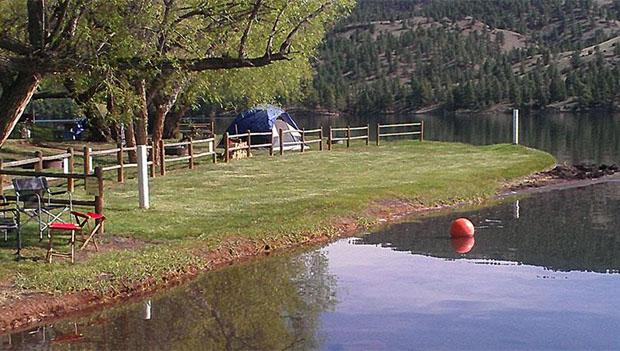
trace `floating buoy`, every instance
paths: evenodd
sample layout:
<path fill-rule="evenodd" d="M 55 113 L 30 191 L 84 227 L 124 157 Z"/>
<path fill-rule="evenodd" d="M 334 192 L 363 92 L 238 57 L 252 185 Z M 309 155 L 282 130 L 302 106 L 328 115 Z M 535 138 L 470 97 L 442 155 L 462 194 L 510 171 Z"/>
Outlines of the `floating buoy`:
<path fill-rule="evenodd" d="M 463 254 L 468 253 L 473 248 L 475 244 L 475 240 L 474 237 L 459 237 L 457 238 L 452 238 L 451 240 L 451 244 L 456 253 Z"/>
<path fill-rule="evenodd" d="M 471 221 L 465 218 L 458 218 L 452 222 L 450 229 L 450 234 L 452 238 L 467 237 L 473 237 L 475 231 L 474 226 Z"/>

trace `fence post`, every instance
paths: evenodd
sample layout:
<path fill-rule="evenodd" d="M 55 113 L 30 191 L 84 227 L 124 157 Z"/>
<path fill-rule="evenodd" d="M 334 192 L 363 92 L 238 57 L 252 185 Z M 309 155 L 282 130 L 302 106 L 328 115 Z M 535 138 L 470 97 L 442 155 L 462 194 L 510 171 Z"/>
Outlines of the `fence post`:
<path fill-rule="evenodd" d="M 328 151 L 331 151 L 332 149 L 332 128 L 333 127 L 329 126 L 328 143 L 327 147 Z"/>
<path fill-rule="evenodd" d="M 164 141 L 162 138 L 159 142 L 158 153 L 159 151 L 160 169 L 160 175 L 165 177 L 166 173 L 165 162 L 165 150 Z"/>
<path fill-rule="evenodd" d="M 215 165 L 217 162 L 217 154 L 215 151 L 215 145 L 216 135 L 214 134 L 212 134 L 213 141 L 211 142 L 209 142 L 209 152 L 213 153 L 212 154 L 212 160 Z"/>
<path fill-rule="evenodd" d="M 319 142 L 319 151 L 323 151 L 323 130 L 322 125 L 320 126 L 319 137 L 320 141 Z"/>
<path fill-rule="evenodd" d="M 370 145 L 369 144 L 370 136 L 369 137 L 370 133 L 369 124 L 367 124 L 366 129 L 367 129 L 366 140 L 366 146 Z"/>
<path fill-rule="evenodd" d="M 215 127 L 214 120 L 211 120 L 210 123 L 210 129 L 211 129 L 210 131 L 211 137 L 215 138 Z"/>
<path fill-rule="evenodd" d="M 95 168 L 94 174 L 97 178 L 98 188 L 98 196 L 95 196 L 95 213 L 99 214 L 103 214 L 104 206 L 104 188 L 103 171 L 102 167 L 99 166 Z M 104 233 L 104 223 L 101 222 L 101 219 L 96 220 L 96 224 L 100 224 L 98 231 L 99 235 Z"/>
<path fill-rule="evenodd" d="M 420 140 L 421 142 L 424 141 L 424 121 L 421 121 L 421 127 Z"/>
<path fill-rule="evenodd" d="M 251 131 L 249 130 L 247 130 L 247 156 L 248 158 L 251 157 Z"/>
<path fill-rule="evenodd" d="M 269 150 L 269 156 L 273 156 L 274 154 L 274 136 L 272 131 L 271 138 L 271 144 Z"/>
<path fill-rule="evenodd" d="M 4 194 L 3 190 L 4 190 L 3 184 L 4 182 L 4 175 L 0 174 L 0 196 L 3 196 Z M 0 158 L 0 170 L 4 169 L 3 168 L 3 159 Z"/>
<path fill-rule="evenodd" d="M 376 136 L 376 146 L 379 146 L 380 144 L 380 129 L 381 127 L 379 123 L 377 123 Z"/>
<path fill-rule="evenodd" d="M 98 187 L 98 196 L 95 197 L 95 213 L 99 214 L 103 214 L 104 200 L 104 187 L 103 174 L 103 170 L 100 166 L 96 166 L 94 172 L 97 179 Z"/>
<path fill-rule="evenodd" d="M 513 144 L 518 145 L 519 143 L 519 110 L 514 108 L 513 113 Z"/>
<path fill-rule="evenodd" d="M 147 145 L 138 145 L 136 146 L 138 169 L 139 207 L 143 209 L 149 209 L 149 182 L 147 162 Z"/>
<path fill-rule="evenodd" d="M 91 173 L 91 155 L 90 157 L 91 148 L 84 146 L 83 150 L 84 174 L 87 175 Z"/>
<path fill-rule="evenodd" d="M 347 143 L 346 145 L 348 149 L 350 146 L 351 131 L 350 126 L 347 126 Z"/>
<path fill-rule="evenodd" d="M 189 138 L 188 150 L 189 160 L 189 169 L 194 169 L 194 165 L 193 140 L 191 136 Z"/>
<path fill-rule="evenodd" d="M 302 128 L 301 135 L 301 151 L 299 152 L 303 153 L 304 152 L 305 144 L 305 128 Z"/>
<path fill-rule="evenodd" d="M 124 147 L 122 143 L 118 143 L 116 147 L 120 150 L 117 153 L 117 162 L 119 166 L 117 170 L 117 181 L 121 183 L 125 182 L 124 181 Z"/>
<path fill-rule="evenodd" d="M 157 150 L 156 145 L 151 138 L 148 142 L 150 149 L 149 157 L 151 163 L 149 167 L 149 171 L 150 177 L 155 177 L 156 173 L 155 174 L 156 162 L 156 156 Z"/>
<path fill-rule="evenodd" d="M 35 152 L 35 157 L 39 159 L 35 165 L 35 171 L 39 171 L 38 172 L 42 171 L 43 167 L 42 152 L 38 150 L 36 151 Z"/>
<path fill-rule="evenodd" d="M 74 151 L 72 147 L 67 148 L 67 153 L 69 153 L 69 156 L 67 160 L 68 166 L 67 172 L 70 174 L 74 173 Z M 70 192 L 74 192 L 74 179 L 72 178 L 68 178 L 67 181 L 67 191 Z"/>
<path fill-rule="evenodd" d="M 283 148 L 284 144 L 283 139 L 283 130 L 281 129 L 279 129 L 279 146 L 280 150 L 279 150 L 281 157 L 284 153 L 284 149 Z"/>
<path fill-rule="evenodd" d="M 224 139 L 225 157 L 225 161 L 227 164 L 230 160 L 229 141 L 229 134 L 227 131 L 224 135 Z"/>

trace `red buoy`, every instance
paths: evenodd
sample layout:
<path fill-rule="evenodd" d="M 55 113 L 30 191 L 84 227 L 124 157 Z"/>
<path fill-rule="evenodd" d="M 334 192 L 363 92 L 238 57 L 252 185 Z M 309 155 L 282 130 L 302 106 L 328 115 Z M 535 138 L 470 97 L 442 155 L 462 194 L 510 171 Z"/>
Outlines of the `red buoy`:
<path fill-rule="evenodd" d="M 451 240 L 451 244 L 456 253 L 463 254 L 468 253 L 473 248 L 475 244 L 475 240 L 474 237 L 459 237 L 457 238 L 452 238 Z"/>
<path fill-rule="evenodd" d="M 475 229 L 473 224 L 468 219 L 464 218 L 458 218 L 452 222 L 450 229 L 450 234 L 452 238 L 467 237 L 473 237 Z"/>

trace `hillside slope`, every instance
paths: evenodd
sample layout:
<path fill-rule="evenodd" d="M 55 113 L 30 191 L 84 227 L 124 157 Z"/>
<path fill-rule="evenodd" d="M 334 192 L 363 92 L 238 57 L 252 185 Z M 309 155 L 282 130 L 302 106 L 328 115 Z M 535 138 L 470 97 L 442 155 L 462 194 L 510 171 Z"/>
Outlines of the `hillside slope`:
<path fill-rule="evenodd" d="M 316 76 L 306 102 L 310 106 L 351 112 L 416 111 L 438 108 L 453 110 L 475 110 L 513 106 L 525 108 L 553 108 L 561 110 L 600 108 L 614 108 L 619 99 L 620 69 L 617 64 L 620 57 L 620 3 L 603 0 L 551 0 L 547 1 L 527 0 L 386 0 L 360 0 L 357 9 L 327 37 L 316 63 Z"/>

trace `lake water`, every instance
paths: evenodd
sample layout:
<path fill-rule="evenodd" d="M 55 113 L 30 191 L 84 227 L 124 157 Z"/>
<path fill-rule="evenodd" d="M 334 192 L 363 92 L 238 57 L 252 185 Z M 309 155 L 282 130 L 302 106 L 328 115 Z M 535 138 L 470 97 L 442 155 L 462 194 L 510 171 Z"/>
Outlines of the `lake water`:
<path fill-rule="evenodd" d="M 2 347 L 9 349 L 39 349 L 71 343 L 71 349 L 129 349 L 133 350 L 204 349 L 325 349 L 329 350 L 396 349 L 620 349 L 620 309 L 617 302 L 620 289 L 620 181 L 615 181 L 588 187 L 543 193 L 518 201 L 458 214 L 471 218 L 477 228 L 476 241 L 449 241 L 447 231 L 454 214 L 436 215 L 392 226 L 360 237 L 341 240 L 319 249 L 273 257 L 207 274 L 193 282 L 143 301 L 127 304 L 88 316 L 2 337 Z"/>

